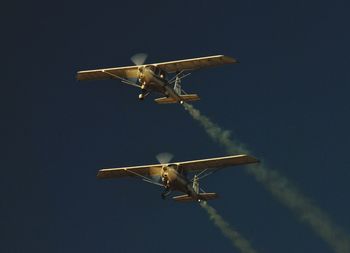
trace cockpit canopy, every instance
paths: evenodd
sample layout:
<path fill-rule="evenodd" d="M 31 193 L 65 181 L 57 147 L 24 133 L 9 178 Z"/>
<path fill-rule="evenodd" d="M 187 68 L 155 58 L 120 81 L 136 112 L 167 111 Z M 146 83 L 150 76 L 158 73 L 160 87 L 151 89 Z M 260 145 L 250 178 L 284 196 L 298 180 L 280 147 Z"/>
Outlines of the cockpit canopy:
<path fill-rule="evenodd" d="M 158 67 L 157 67 L 153 65 L 150 65 L 146 67 L 151 70 L 155 75 L 160 77 L 162 78 L 166 78 L 167 72 Z"/>

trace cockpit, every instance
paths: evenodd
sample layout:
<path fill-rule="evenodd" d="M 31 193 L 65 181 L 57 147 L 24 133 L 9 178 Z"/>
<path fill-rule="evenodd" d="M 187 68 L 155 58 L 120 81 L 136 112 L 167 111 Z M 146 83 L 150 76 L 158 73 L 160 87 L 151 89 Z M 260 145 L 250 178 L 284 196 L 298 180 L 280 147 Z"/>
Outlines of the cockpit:
<path fill-rule="evenodd" d="M 148 65 L 150 66 L 147 66 L 148 69 L 152 71 L 155 75 L 163 79 L 166 79 L 166 76 L 167 72 L 163 70 L 162 69 L 157 67 L 153 65 Z"/>

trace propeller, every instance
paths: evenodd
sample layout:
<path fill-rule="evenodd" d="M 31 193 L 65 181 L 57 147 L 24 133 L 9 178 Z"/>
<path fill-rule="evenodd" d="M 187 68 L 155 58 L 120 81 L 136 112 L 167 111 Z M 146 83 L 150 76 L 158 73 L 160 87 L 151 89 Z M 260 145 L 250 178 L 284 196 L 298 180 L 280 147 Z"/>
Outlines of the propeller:
<path fill-rule="evenodd" d="M 162 172 L 163 168 L 158 166 L 156 167 L 151 167 L 150 170 L 150 175 L 153 181 L 158 182 L 160 182 Z M 173 154 L 169 153 L 159 153 L 156 157 L 156 158 L 160 164 L 165 165 L 169 163 L 172 159 L 173 158 Z"/>
<path fill-rule="evenodd" d="M 172 159 L 173 158 L 173 154 L 165 152 L 163 153 L 159 153 L 156 157 L 156 158 L 160 164 L 165 164 L 169 163 Z"/>
<path fill-rule="evenodd" d="M 130 58 L 133 63 L 137 66 L 143 65 L 145 62 L 148 56 L 147 54 L 143 53 L 139 53 L 134 55 Z"/>
<path fill-rule="evenodd" d="M 144 64 L 148 56 L 147 54 L 143 53 L 140 53 L 133 55 L 130 59 L 136 66 L 140 66 Z M 129 78 L 127 79 L 131 81 L 132 82 L 137 83 L 137 79 L 139 78 Z M 140 72 L 140 69 L 139 70 Z"/>

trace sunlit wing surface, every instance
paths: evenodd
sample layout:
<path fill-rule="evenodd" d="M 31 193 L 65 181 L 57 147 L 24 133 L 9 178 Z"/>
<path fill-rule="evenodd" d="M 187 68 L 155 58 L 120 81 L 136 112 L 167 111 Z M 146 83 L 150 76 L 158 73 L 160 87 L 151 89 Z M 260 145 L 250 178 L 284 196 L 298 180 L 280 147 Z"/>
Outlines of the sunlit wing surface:
<path fill-rule="evenodd" d="M 160 63 L 148 64 L 142 66 L 153 65 L 158 67 L 169 73 L 172 73 L 180 71 L 187 71 L 194 70 L 207 67 L 211 67 L 226 64 L 231 64 L 239 62 L 233 58 L 227 56 L 221 55 L 215 55 L 217 56 L 212 56 L 196 58 L 165 62 Z M 77 80 L 94 80 L 113 79 L 117 78 L 116 76 L 123 78 L 138 78 L 138 69 L 140 66 L 128 66 L 126 67 L 121 67 L 109 68 L 90 70 L 79 71 L 77 74 Z"/>
<path fill-rule="evenodd" d="M 239 155 L 222 157 L 189 161 L 170 163 L 178 167 L 179 171 L 188 172 L 194 172 L 201 171 L 207 169 L 215 169 L 229 166 L 246 165 L 244 164 L 258 163 L 259 161 L 255 158 L 251 156 L 243 154 L 244 155 Z M 116 178 L 130 176 L 137 176 L 146 177 L 150 176 L 159 175 L 163 165 L 161 164 L 153 164 L 155 165 L 134 166 L 130 167 L 112 168 L 100 169 L 96 177 L 101 179 L 110 178 Z"/>
<path fill-rule="evenodd" d="M 227 56 L 221 55 L 215 55 L 217 56 L 212 56 L 197 58 L 181 60 L 166 62 L 151 64 L 161 68 L 162 69 L 167 72 L 170 73 L 181 71 L 187 71 L 194 70 L 207 67 L 211 67 L 226 64 L 231 64 L 239 62 L 233 58 Z"/>
<path fill-rule="evenodd" d="M 137 78 L 138 76 L 138 66 L 129 66 L 127 67 L 123 67 L 109 68 L 92 70 L 80 71 L 77 74 L 77 80 L 98 80 L 109 79 L 113 79 L 117 78 L 116 76 L 123 78 Z"/>
<path fill-rule="evenodd" d="M 146 177 L 154 175 L 159 175 L 159 171 L 161 170 L 162 166 L 161 164 L 157 164 L 155 165 L 135 166 L 131 167 L 113 168 L 100 169 L 97 175 L 97 178 L 101 179 L 110 178 L 116 178 L 130 176 L 141 176 Z"/>
<path fill-rule="evenodd" d="M 200 170 L 209 169 L 220 168 L 230 166 L 242 165 L 254 163 L 258 163 L 259 161 L 255 158 L 251 156 L 243 154 L 239 155 L 223 157 L 207 159 L 189 161 L 176 163 L 174 164 L 177 164 L 180 171 L 193 172 L 202 171 Z"/>

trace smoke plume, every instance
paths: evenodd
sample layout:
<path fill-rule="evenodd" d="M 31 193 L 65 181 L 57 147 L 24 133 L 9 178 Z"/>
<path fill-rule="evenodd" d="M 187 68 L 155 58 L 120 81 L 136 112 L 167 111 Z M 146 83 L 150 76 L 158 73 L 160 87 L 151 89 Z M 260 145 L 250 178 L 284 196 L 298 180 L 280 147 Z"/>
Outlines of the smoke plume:
<path fill-rule="evenodd" d="M 206 210 L 211 220 L 213 220 L 214 224 L 220 229 L 224 236 L 226 236 L 236 248 L 238 248 L 240 252 L 245 253 L 256 253 L 256 252 L 252 247 L 247 239 L 246 239 L 240 234 L 236 231 L 232 229 L 228 223 L 220 216 L 214 208 L 207 204 L 207 202 L 203 201 L 201 202 L 200 203 L 201 207 Z"/>
<path fill-rule="evenodd" d="M 262 183 L 264 187 L 272 193 L 276 198 L 293 212 L 303 222 L 309 225 L 313 231 L 323 239 L 332 249 L 336 253 L 350 253 L 350 237 L 328 217 L 328 215 L 315 205 L 310 199 L 305 196 L 285 177 L 275 170 L 268 168 L 263 164 L 259 165 L 255 165 L 247 166 L 247 172 L 255 177 L 258 182 Z M 184 106 L 193 118 L 199 122 L 209 136 L 216 142 L 223 146 L 229 154 L 239 153 L 250 154 L 249 150 L 240 142 L 231 140 L 230 132 L 221 128 L 207 117 L 203 115 L 191 105 L 185 103 Z"/>

